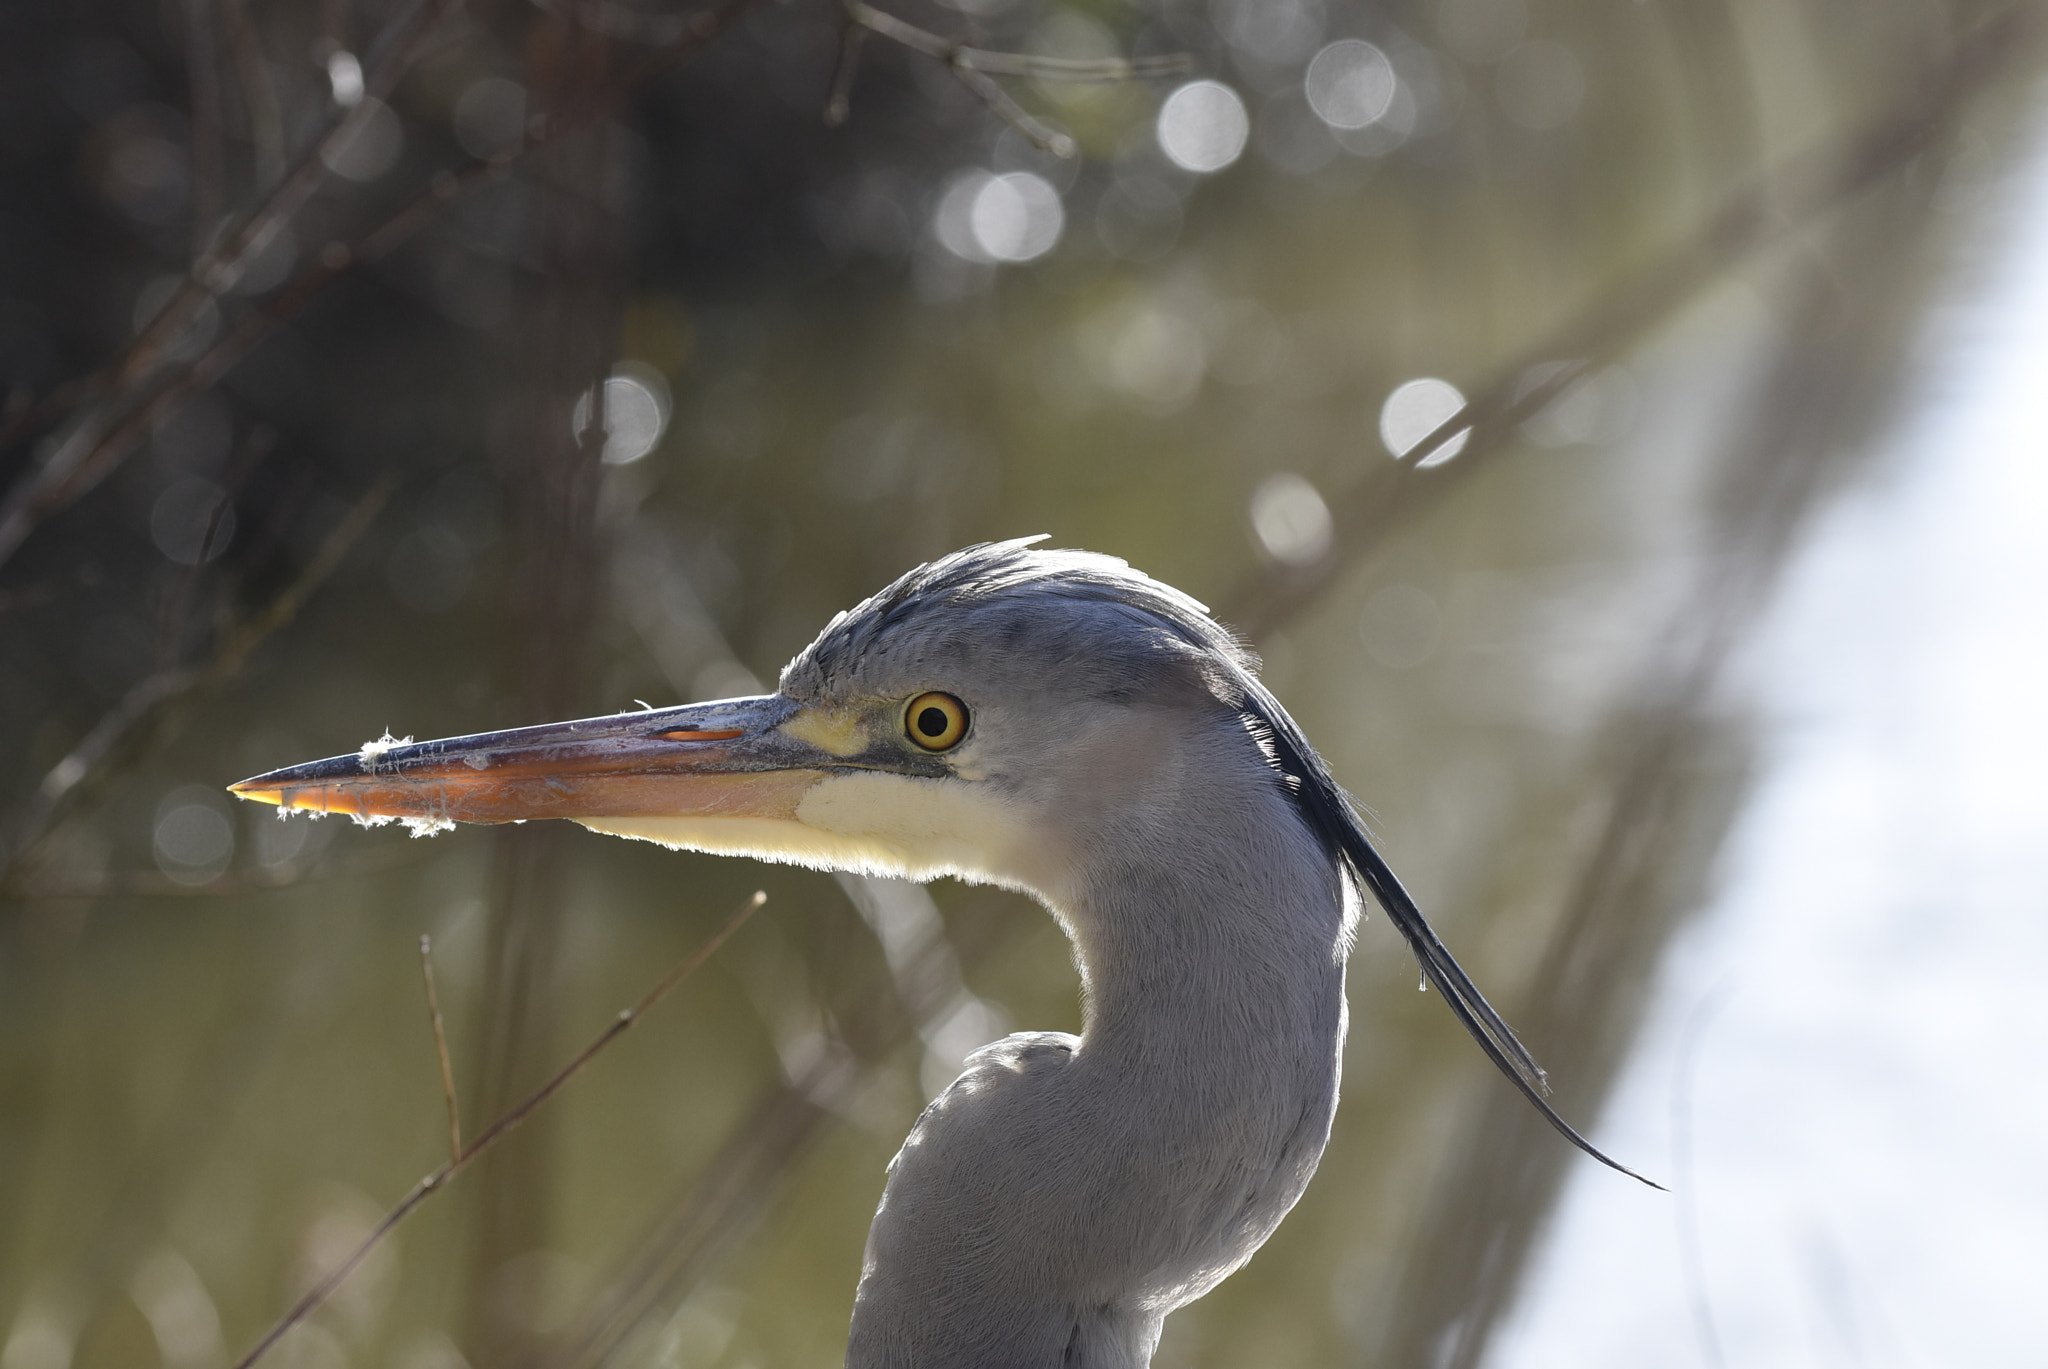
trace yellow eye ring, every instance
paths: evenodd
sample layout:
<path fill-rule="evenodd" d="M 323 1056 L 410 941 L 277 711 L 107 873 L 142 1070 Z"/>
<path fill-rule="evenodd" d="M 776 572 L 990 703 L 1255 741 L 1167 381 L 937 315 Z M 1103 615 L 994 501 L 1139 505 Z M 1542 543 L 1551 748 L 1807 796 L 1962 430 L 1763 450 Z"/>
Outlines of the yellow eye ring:
<path fill-rule="evenodd" d="M 928 752 L 941 752 L 952 749 L 964 739 L 969 723 L 968 711 L 963 703 L 952 695 L 940 692 L 927 692 L 912 699 L 907 706 L 904 717 L 905 733 L 914 744 Z"/>

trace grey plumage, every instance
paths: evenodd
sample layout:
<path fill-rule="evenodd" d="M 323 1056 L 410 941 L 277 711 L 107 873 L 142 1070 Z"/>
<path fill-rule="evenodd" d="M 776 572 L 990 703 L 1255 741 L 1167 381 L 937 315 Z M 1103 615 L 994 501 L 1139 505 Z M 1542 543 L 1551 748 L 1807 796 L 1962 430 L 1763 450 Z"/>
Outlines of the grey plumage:
<path fill-rule="evenodd" d="M 1363 889 L 1379 900 L 1454 1013 L 1506 1075 L 1572 1143 L 1610 1164 L 1547 1106 L 1535 1062 L 1445 949 L 1379 855 L 1327 767 L 1256 675 L 1256 659 L 1193 600 L 1103 555 L 1031 549 L 1030 540 L 975 546 L 913 571 L 834 621 L 783 671 L 778 694 L 391 749 L 368 768 L 343 757 L 247 781 L 238 791 L 284 805 L 467 821 L 566 815 L 598 829 L 682 846 L 918 878 L 948 873 L 1025 890 L 1047 906 L 1073 942 L 1086 1009 L 1081 1036 L 1024 1032 L 983 1048 L 920 1118 L 890 1170 L 861 1270 L 847 1358 L 856 1369 L 1135 1369 L 1148 1363 L 1164 1318 L 1248 1260 L 1305 1190 L 1327 1140 L 1336 1105 L 1345 1026 L 1344 969 Z M 927 747 L 910 731 L 919 699 L 957 705 L 965 731 Z"/>
<path fill-rule="evenodd" d="M 870 1237 L 849 1352 L 849 1365 L 1143 1366 L 1166 1313 L 1210 1288 L 1254 1252 L 1300 1195 L 1326 1142 L 1336 1100 L 1344 1024 L 1343 967 L 1352 916 L 1337 865 L 1278 769 L 1249 656 L 1190 599 L 1102 557 L 1009 544 L 971 549 L 915 572 L 837 621 L 785 671 L 781 688 L 793 698 L 947 689 L 972 709 L 984 745 L 970 763 L 1058 857 L 1022 884 L 1046 903 L 1074 940 L 1087 1003 L 1083 1035 L 1020 1034 L 982 1050 L 921 1119 L 895 1163 Z"/>
<path fill-rule="evenodd" d="M 1345 1020 L 1343 969 L 1356 907 L 1345 877 L 1359 880 L 1387 906 L 1433 982 L 1493 1059 L 1531 1096 L 1542 1078 L 1532 1058 L 1460 970 L 1374 850 L 1344 794 L 1292 720 L 1254 675 L 1255 658 L 1189 598 L 1108 558 L 1010 543 L 971 548 L 912 572 L 836 621 L 784 671 L 782 692 L 796 698 L 941 687 L 959 695 L 1001 741 L 980 761 L 981 779 L 1028 804 L 1045 839 L 1064 848 L 1057 885 L 1033 888 L 1075 940 L 1088 1008 L 1081 1038 L 1024 1033 L 984 1049 L 920 1120 L 895 1164 L 869 1240 L 849 1358 L 850 1365 L 1146 1365 L 1166 1313 L 1206 1291 L 1255 1252 L 1302 1193 L 1325 1146 L 1336 1103 Z"/>

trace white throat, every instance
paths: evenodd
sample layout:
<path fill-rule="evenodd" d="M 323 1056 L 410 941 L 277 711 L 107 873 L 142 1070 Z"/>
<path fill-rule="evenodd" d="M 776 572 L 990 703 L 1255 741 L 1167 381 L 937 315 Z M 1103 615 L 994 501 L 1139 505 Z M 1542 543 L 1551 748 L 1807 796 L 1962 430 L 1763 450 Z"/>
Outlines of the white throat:
<path fill-rule="evenodd" d="M 1081 858 L 1055 912 L 1075 939 L 1088 997 L 1084 1036 L 1024 1033 L 978 1051 L 957 1083 L 925 1112 L 896 1160 L 872 1230 L 855 1315 L 848 1365 L 1144 1366 L 1166 1313 L 1203 1293 L 1251 1256 L 1301 1194 L 1325 1145 L 1336 1100 L 1343 1035 L 1344 895 L 1335 864 L 1270 780 L 1248 795 L 1214 794 L 1222 808 L 1137 833 L 1111 815 L 1089 815 L 1094 827 L 1057 843 Z M 1213 839 L 1204 849 L 1176 832 Z"/>

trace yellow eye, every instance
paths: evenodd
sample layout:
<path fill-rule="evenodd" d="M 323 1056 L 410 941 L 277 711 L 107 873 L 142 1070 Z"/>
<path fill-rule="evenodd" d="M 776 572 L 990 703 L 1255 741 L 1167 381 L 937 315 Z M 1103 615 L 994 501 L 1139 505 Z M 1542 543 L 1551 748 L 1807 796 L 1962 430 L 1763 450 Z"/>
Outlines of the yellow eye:
<path fill-rule="evenodd" d="M 911 700 L 905 713 L 905 730 L 910 739 L 921 748 L 933 752 L 947 751 L 958 745 L 965 736 L 969 721 L 967 709 L 957 698 L 941 692 L 928 692 Z"/>

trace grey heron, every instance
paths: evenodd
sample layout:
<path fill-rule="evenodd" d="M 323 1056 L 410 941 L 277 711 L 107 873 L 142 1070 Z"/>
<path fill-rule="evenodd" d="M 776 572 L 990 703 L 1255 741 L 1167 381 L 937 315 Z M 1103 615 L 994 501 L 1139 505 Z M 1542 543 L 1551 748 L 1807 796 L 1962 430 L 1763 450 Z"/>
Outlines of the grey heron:
<path fill-rule="evenodd" d="M 242 781 L 235 793 L 284 807 L 427 825 L 565 817 L 595 830 L 676 847 L 923 881 L 945 874 L 1025 891 L 1048 908 L 1071 940 L 1085 995 L 1083 1033 L 1022 1032 L 982 1048 L 921 1116 L 890 1166 L 855 1295 L 847 1363 L 860 1369 L 1125 1369 L 1148 1364 L 1167 1313 L 1204 1294 L 1253 1255 L 1303 1193 L 1330 1135 L 1346 1026 L 1344 970 L 1363 889 L 1383 907 L 1454 1014 L 1504 1074 L 1570 1142 L 1616 1169 L 1545 1102 L 1542 1070 L 1445 948 L 1378 852 L 1329 769 L 1255 672 L 1255 658 L 1196 601 L 1104 555 L 1033 548 L 1027 539 L 972 547 L 914 570 L 833 622 L 783 670 L 777 693 L 412 744 L 386 744 Z"/>

